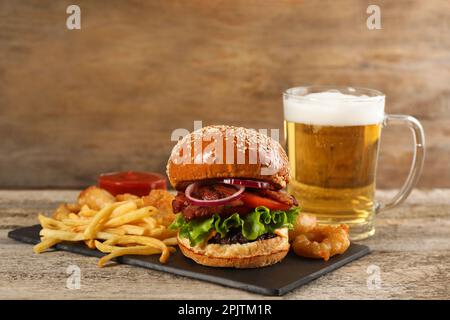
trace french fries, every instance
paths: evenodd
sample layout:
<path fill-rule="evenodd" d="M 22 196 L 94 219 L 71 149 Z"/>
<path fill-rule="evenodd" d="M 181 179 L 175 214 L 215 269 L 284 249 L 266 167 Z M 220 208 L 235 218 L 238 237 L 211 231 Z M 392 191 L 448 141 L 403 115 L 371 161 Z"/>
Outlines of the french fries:
<path fill-rule="evenodd" d="M 84 241 L 86 245 L 87 246 L 91 249 L 95 249 L 96 248 L 95 244 L 95 240 L 86 240 Z"/>
<path fill-rule="evenodd" d="M 103 257 L 98 261 L 98 265 L 99 267 L 103 267 L 106 262 L 116 257 L 122 256 L 125 255 L 148 255 L 157 254 L 161 252 L 161 251 L 153 247 L 149 246 L 135 246 L 131 247 L 122 247 L 124 248 L 117 247 L 113 247 L 111 251 L 112 252 Z M 163 259 L 163 255 L 161 255 L 160 261 L 161 263 L 165 263 L 168 261 L 165 259 Z"/>
<path fill-rule="evenodd" d="M 150 216 L 156 213 L 157 213 L 157 209 L 153 207 L 149 206 L 148 207 L 144 207 L 124 214 L 111 219 L 105 223 L 105 227 L 116 227 L 136 221 L 137 221 Z"/>
<path fill-rule="evenodd" d="M 85 225 L 87 226 L 90 222 L 90 220 L 86 219 L 73 219 L 67 218 L 69 219 L 62 219 L 62 223 L 67 226 L 81 226 Z"/>
<path fill-rule="evenodd" d="M 177 243 L 177 238 L 175 237 L 170 237 L 172 238 L 167 238 L 163 240 L 162 240 L 164 244 L 169 245 L 167 246 L 172 246 L 177 245 L 178 241 Z"/>
<path fill-rule="evenodd" d="M 124 231 L 125 234 L 136 235 L 137 235 L 141 236 L 146 234 L 147 232 L 147 230 L 143 227 L 130 224 L 125 224 L 118 227 L 117 228 Z"/>
<path fill-rule="evenodd" d="M 108 218 L 112 212 L 114 208 L 113 204 L 107 204 L 95 215 L 87 227 L 84 232 L 84 235 L 86 239 L 94 239 L 96 235 L 96 234 L 99 230 L 105 223 Z"/>
<path fill-rule="evenodd" d="M 40 231 L 40 235 L 45 238 L 52 238 L 59 239 L 65 241 L 76 241 L 89 240 L 82 234 L 84 233 L 79 233 L 61 230 L 58 230 L 46 229 L 45 228 Z"/>
<path fill-rule="evenodd" d="M 68 226 L 67 226 L 63 223 L 62 222 L 55 219 L 50 218 L 45 216 L 41 214 L 39 214 L 38 217 L 38 219 L 40 223 L 43 228 L 54 229 L 59 229 L 64 230 L 68 229 Z"/>
<path fill-rule="evenodd" d="M 38 244 L 34 246 L 33 251 L 38 254 L 53 246 L 58 243 L 62 241 L 62 240 L 54 238 L 45 238 Z"/>
<path fill-rule="evenodd" d="M 166 263 L 177 245 L 176 232 L 168 229 L 175 216 L 170 209 L 173 196 L 165 190 L 154 190 L 149 195 L 142 198 L 127 194 L 114 196 L 108 195 L 106 190 L 90 187 L 82 191 L 77 204 L 62 204 L 55 211 L 51 218 L 39 213 L 38 219 L 42 227 L 40 232 L 41 242 L 33 247 L 34 253 L 40 253 L 63 241 L 84 242 L 89 248 L 98 250 L 107 254 L 98 261 L 98 266 L 102 267 L 110 260 L 123 255 L 147 255 L 160 254 L 160 263 Z"/>
<path fill-rule="evenodd" d="M 114 218 L 135 210 L 137 209 L 137 204 L 133 201 L 128 201 L 114 209 L 111 215 L 112 218 Z"/>

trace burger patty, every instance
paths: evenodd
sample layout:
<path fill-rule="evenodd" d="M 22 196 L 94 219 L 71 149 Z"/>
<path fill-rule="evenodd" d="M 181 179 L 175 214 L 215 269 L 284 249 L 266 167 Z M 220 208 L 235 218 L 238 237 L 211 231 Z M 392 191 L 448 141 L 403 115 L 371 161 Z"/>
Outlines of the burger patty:
<path fill-rule="evenodd" d="M 265 240 L 273 238 L 277 236 L 276 234 L 271 233 L 267 233 L 260 236 L 254 240 L 249 240 L 245 238 L 240 230 L 236 229 L 231 229 L 223 239 L 219 233 L 218 233 L 208 240 L 208 243 L 213 244 L 219 244 L 223 245 L 234 244 L 240 243 L 238 244 L 243 244 L 254 241 L 261 240 Z"/>
<path fill-rule="evenodd" d="M 239 199 L 221 206 L 199 206 L 191 204 L 187 198 L 184 192 L 179 192 L 172 203 L 173 211 L 176 213 L 181 212 L 186 220 L 190 220 L 196 218 L 208 217 L 218 213 L 221 216 L 229 216 L 236 212 L 242 215 L 252 212 L 254 208 L 250 208 L 246 206 Z M 218 200 L 230 196 L 236 192 L 236 188 L 232 186 L 223 184 L 210 184 L 197 187 L 192 192 L 192 196 L 197 199 L 208 200 Z M 276 191 L 264 189 L 247 189 L 247 191 L 253 192 L 260 196 L 272 199 L 281 203 L 291 206 L 298 204 L 294 197 L 282 191 Z"/>

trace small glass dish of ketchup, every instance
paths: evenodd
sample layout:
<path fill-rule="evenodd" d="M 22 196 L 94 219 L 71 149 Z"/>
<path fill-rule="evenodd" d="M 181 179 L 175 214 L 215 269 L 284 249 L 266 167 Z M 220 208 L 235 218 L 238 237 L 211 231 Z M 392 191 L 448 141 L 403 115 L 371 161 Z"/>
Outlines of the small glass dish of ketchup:
<path fill-rule="evenodd" d="M 127 171 L 125 172 L 114 172 L 101 174 L 98 179 L 98 186 L 108 191 L 114 195 L 128 193 L 138 196 L 145 196 L 149 194 L 152 189 L 167 189 L 165 176 L 158 173 L 150 172 L 143 172 Z"/>

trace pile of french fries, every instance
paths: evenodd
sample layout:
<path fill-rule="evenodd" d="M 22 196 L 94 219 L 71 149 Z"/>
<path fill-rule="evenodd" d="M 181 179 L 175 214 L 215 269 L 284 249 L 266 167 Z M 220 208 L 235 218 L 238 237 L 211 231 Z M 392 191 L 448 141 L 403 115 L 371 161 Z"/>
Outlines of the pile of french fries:
<path fill-rule="evenodd" d="M 67 241 L 83 241 L 90 249 L 97 249 L 106 254 L 98 262 L 98 266 L 102 267 L 111 259 L 125 255 L 147 255 L 160 254 L 160 263 L 167 263 L 171 252 L 174 252 L 177 244 L 176 231 L 167 229 L 175 217 L 170 206 L 174 196 L 164 190 L 152 190 L 148 196 L 140 197 L 129 194 L 118 195 L 115 197 L 105 190 L 92 186 L 81 192 L 77 203 L 71 204 L 63 204 L 58 207 L 51 218 L 39 213 L 38 219 L 42 227 L 40 232 L 41 242 L 34 247 L 34 253 L 40 253 L 60 242 Z"/>

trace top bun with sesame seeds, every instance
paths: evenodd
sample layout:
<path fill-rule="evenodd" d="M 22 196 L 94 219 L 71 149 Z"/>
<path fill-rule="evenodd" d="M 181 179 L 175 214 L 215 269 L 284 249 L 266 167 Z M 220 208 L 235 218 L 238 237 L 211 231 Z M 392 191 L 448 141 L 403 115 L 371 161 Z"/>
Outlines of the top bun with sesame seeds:
<path fill-rule="evenodd" d="M 287 155 L 279 143 L 266 135 L 250 129 L 239 127 L 220 125 L 214 125 L 197 130 L 187 135 L 178 142 L 173 149 L 167 164 L 167 175 L 172 186 L 178 190 L 182 190 L 190 183 L 201 180 L 231 178 L 251 179 L 270 182 L 272 189 L 280 189 L 285 187 L 289 180 L 289 165 Z"/>

